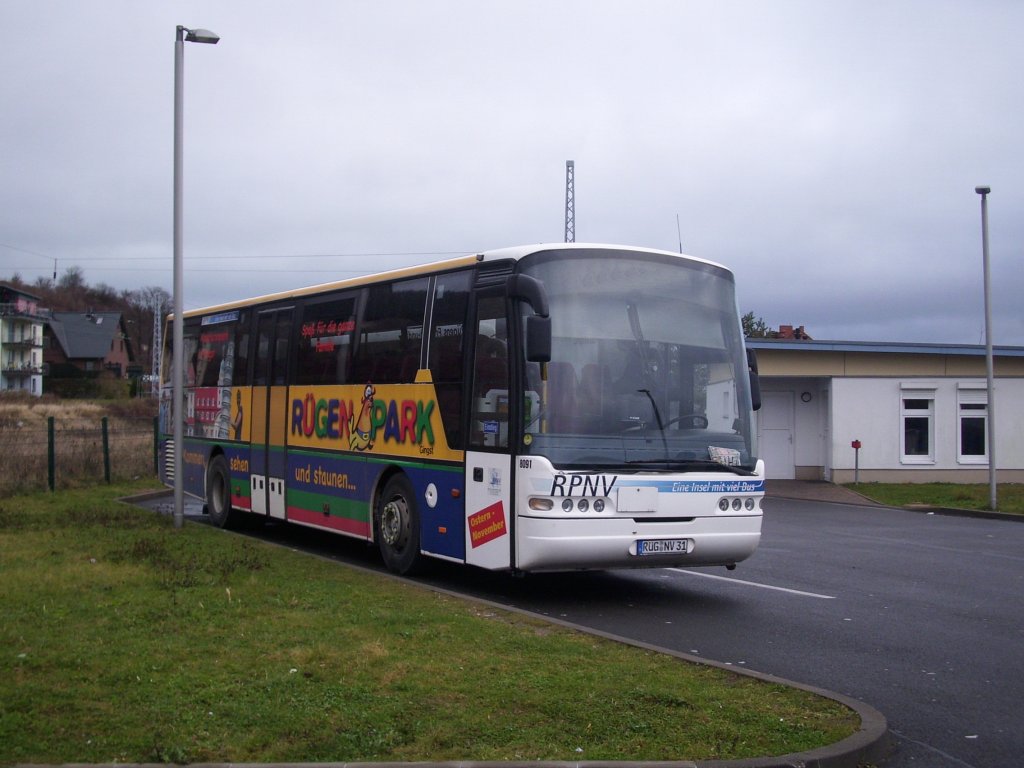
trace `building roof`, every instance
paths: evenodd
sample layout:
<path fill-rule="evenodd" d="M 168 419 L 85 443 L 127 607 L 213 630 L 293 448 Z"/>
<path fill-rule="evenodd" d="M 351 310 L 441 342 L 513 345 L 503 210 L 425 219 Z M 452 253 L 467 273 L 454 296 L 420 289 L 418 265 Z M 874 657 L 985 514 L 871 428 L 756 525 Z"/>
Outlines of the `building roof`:
<path fill-rule="evenodd" d="M 16 287 L 4 281 L 0 281 L 0 297 L 5 297 L 10 293 L 26 298 L 37 301 L 41 298 L 21 288 Z"/>
<path fill-rule="evenodd" d="M 858 352 L 862 353 L 983 356 L 987 353 L 985 345 L 893 342 L 845 341 L 777 339 L 748 338 L 745 345 L 756 350 L 775 350 L 817 352 Z M 993 346 L 993 354 L 1005 357 L 1024 357 L 1024 347 L 1014 346 Z"/>
<path fill-rule="evenodd" d="M 68 359 L 102 359 L 110 352 L 112 339 L 121 333 L 121 312 L 96 312 L 90 313 L 68 312 L 54 312 L 48 323 L 52 332 L 57 339 Z"/>

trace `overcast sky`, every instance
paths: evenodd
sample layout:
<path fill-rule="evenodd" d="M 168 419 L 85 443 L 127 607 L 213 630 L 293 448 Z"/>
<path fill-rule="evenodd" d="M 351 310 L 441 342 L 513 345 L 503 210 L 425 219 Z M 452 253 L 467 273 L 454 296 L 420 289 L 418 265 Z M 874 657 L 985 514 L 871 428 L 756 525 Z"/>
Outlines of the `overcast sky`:
<path fill-rule="evenodd" d="M 995 343 L 1024 345 L 1024 97 L 1024 3 L 1007 0 L 707 2 L 298 0 L 112 1 L 1 0 L 0 10 L 0 280 L 18 274 L 29 283 L 77 265 L 91 285 L 172 287 L 173 40 L 177 24 L 216 31 L 219 45 L 185 44 L 185 307 L 189 308 L 502 246 L 564 239 L 565 161 L 575 160 L 575 240 L 677 249 L 727 265 L 736 272 L 740 305 L 771 324 L 803 325 L 814 339 L 982 343 L 984 328 L 980 199 L 973 188 L 988 184 Z"/>

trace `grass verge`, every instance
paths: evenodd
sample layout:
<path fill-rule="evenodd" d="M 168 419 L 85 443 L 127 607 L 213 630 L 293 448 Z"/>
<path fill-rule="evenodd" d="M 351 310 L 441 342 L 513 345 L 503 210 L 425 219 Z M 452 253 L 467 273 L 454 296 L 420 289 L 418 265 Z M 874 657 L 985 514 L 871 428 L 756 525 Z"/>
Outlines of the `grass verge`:
<path fill-rule="evenodd" d="M 858 729 L 858 717 L 839 704 L 802 692 L 626 646 L 375 576 L 195 524 L 174 531 L 170 519 L 115 501 L 140 484 L 13 497 L 0 501 L 0 616 L 0 763 L 501 760 L 647 760 L 739 758 L 807 750 L 843 739 Z"/>
<path fill-rule="evenodd" d="M 879 503 L 895 507 L 916 505 L 977 510 L 987 510 L 989 506 L 989 486 L 984 484 L 925 483 L 859 483 L 845 486 Z M 1024 484 L 999 484 L 997 488 L 998 511 L 1015 514 L 1024 514 Z"/>

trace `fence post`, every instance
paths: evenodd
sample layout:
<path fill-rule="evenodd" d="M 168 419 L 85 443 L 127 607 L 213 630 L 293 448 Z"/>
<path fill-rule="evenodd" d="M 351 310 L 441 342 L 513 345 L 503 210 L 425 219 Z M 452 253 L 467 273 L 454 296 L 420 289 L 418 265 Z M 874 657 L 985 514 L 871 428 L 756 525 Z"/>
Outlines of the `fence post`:
<path fill-rule="evenodd" d="M 52 493 L 55 489 L 55 417 L 51 416 L 47 418 L 48 434 L 48 487 Z"/>
<path fill-rule="evenodd" d="M 108 426 L 108 417 L 104 416 L 101 421 L 103 459 L 104 463 L 104 481 L 110 485 L 111 479 L 109 443 Z"/>
<path fill-rule="evenodd" d="M 159 417 L 155 416 L 153 419 L 153 459 L 154 473 L 159 477 Z"/>

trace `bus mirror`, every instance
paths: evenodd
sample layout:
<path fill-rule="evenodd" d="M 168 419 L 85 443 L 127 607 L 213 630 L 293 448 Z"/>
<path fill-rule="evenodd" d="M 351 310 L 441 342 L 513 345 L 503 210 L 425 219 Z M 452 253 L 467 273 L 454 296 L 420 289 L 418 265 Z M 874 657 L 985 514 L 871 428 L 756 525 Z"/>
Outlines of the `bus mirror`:
<path fill-rule="evenodd" d="M 526 357 L 528 362 L 547 363 L 551 358 L 552 335 L 547 298 L 544 285 L 540 280 L 524 274 L 513 274 L 507 278 L 506 287 L 510 298 L 521 300 L 528 304 L 535 314 L 526 317 Z"/>
<path fill-rule="evenodd" d="M 752 373 L 758 373 L 758 364 L 755 350 L 746 347 L 746 353 L 748 368 Z"/>
<path fill-rule="evenodd" d="M 759 380 L 758 365 L 756 355 L 753 349 L 747 348 L 746 351 L 749 377 L 750 381 L 750 390 L 752 405 L 752 410 L 757 411 L 761 408 L 761 394 Z"/>
<path fill-rule="evenodd" d="M 526 354 L 528 362 L 545 363 L 551 361 L 551 347 L 552 343 L 550 318 L 537 315 L 531 315 L 526 318 Z"/>
<path fill-rule="evenodd" d="M 507 289 L 511 298 L 524 300 L 533 310 L 536 314 L 545 317 L 549 315 L 546 292 L 543 283 L 535 278 L 522 274 L 515 274 L 508 277 L 507 282 Z"/>

